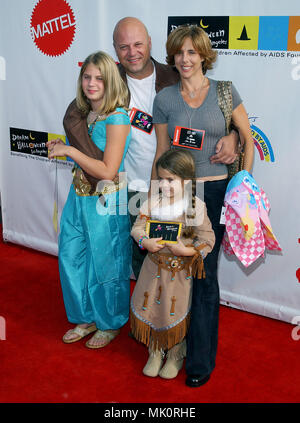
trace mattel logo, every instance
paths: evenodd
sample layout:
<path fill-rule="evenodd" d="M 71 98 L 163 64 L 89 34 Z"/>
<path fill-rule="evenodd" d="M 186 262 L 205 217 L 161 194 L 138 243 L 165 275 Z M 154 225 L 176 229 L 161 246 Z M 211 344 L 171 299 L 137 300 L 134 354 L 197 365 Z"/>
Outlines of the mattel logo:
<path fill-rule="evenodd" d="M 31 20 L 31 27 L 30 29 L 32 38 L 37 47 L 43 54 L 51 56 L 58 56 L 64 54 L 72 44 L 75 33 L 75 19 L 73 11 L 69 5 L 65 0 L 40 0 L 36 5 L 32 13 Z"/>

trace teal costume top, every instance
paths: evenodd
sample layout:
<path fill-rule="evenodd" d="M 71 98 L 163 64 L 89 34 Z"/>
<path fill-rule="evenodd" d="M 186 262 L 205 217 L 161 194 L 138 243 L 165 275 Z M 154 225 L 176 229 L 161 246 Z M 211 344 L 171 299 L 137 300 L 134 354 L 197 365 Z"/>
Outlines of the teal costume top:
<path fill-rule="evenodd" d="M 77 324 L 95 322 L 99 330 L 118 329 L 128 321 L 129 309 L 131 263 L 131 244 L 129 215 L 127 211 L 127 188 L 120 189 L 119 191 L 103 195 L 100 201 L 98 196 L 78 196 L 72 184 L 61 218 L 59 241 L 59 268 L 64 301 L 67 315 L 69 321 Z M 127 112 L 121 108 L 117 108 L 118 114 L 112 114 L 104 120 L 96 122 L 91 137 L 94 143 L 104 152 L 106 144 L 106 125 L 131 125 Z M 124 171 L 124 158 L 129 146 L 130 138 L 130 132 L 127 138 L 119 172 Z"/>

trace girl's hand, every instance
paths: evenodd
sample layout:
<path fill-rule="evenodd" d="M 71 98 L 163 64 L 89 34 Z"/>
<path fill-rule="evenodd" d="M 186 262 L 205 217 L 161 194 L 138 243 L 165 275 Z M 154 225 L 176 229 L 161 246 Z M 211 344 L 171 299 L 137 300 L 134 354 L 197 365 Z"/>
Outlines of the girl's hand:
<path fill-rule="evenodd" d="M 150 239 L 144 238 L 142 242 L 142 246 L 150 252 L 153 253 L 158 251 L 162 249 L 166 245 L 162 244 L 157 244 L 159 243 L 157 242 L 162 240 L 162 237 L 158 238 L 148 238 Z"/>
<path fill-rule="evenodd" d="M 195 253 L 195 249 L 191 247 L 186 247 L 183 243 L 179 237 L 177 237 L 177 244 L 168 244 L 168 248 L 171 252 L 173 254 L 176 256 L 193 256 Z"/>
<path fill-rule="evenodd" d="M 61 157 L 66 155 L 66 151 L 68 147 L 68 146 L 65 145 L 62 140 L 58 138 L 58 139 L 53 140 L 49 141 L 46 145 L 47 145 L 49 151 L 48 153 L 48 157 L 51 159 L 57 157 Z"/>
<path fill-rule="evenodd" d="M 59 143 L 60 144 L 64 144 L 62 140 L 59 138 L 55 139 L 54 139 L 47 142 L 46 145 L 49 150 L 53 148 L 54 146 L 55 145 Z"/>

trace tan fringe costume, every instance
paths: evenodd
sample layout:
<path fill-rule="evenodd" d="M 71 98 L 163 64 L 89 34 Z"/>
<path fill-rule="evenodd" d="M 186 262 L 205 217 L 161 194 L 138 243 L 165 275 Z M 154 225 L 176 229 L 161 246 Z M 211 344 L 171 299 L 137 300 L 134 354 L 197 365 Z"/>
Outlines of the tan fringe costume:
<path fill-rule="evenodd" d="M 175 221 L 183 223 L 181 237 L 182 242 L 187 246 L 194 246 L 193 241 L 197 240 L 195 251 L 195 255 L 190 257 L 174 256 L 166 246 L 157 253 L 148 253 L 145 259 L 136 285 L 131 298 L 130 314 L 132 335 L 139 341 L 149 346 L 151 350 L 168 350 L 185 339 L 189 324 L 191 300 L 192 276 L 198 272 L 198 278 L 204 276 L 203 262 L 200 250 L 206 255 L 211 251 L 214 245 L 215 238 L 210 221 L 207 215 L 205 203 L 196 198 L 195 207 L 197 211 L 196 219 L 187 219 L 183 212 Z M 151 212 L 159 207 L 159 196 L 151 198 L 151 208 L 148 200 L 141 206 L 140 213 L 130 233 L 137 242 L 141 236 L 145 235 L 146 221 L 157 217 Z M 183 237 L 185 226 L 191 225 L 193 221 L 194 231 L 192 238 Z M 160 219 L 167 221 L 174 221 L 170 215 L 167 219 Z"/>

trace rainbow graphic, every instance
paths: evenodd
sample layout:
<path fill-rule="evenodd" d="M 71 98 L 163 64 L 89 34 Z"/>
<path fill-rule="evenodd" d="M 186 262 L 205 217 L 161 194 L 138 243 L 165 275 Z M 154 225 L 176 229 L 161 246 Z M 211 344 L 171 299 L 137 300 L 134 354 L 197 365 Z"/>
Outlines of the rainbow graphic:
<path fill-rule="evenodd" d="M 253 125 L 250 125 L 252 135 L 254 143 L 258 151 L 261 160 L 263 161 L 263 160 L 267 162 L 274 162 L 275 160 L 274 153 L 270 142 L 268 138 L 263 131 L 256 126 L 252 124 Z"/>

